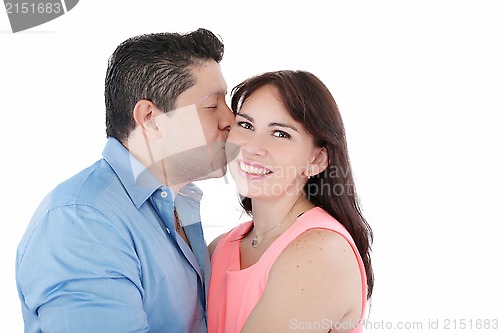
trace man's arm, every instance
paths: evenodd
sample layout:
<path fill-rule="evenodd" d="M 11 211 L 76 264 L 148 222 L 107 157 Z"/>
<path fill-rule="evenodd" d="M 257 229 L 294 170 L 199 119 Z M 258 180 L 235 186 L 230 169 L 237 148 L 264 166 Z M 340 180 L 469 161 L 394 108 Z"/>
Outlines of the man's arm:
<path fill-rule="evenodd" d="M 19 292 L 26 318 L 32 321 L 30 325 L 37 326 L 36 318 L 42 332 L 107 332 L 148 332 L 148 321 L 142 304 L 143 292 L 140 279 L 140 266 L 129 234 L 117 224 L 113 224 L 103 215 L 92 207 L 79 205 L 71 205 L 57 208 L 44 215 L 19 249 L 16 274 Z"/>

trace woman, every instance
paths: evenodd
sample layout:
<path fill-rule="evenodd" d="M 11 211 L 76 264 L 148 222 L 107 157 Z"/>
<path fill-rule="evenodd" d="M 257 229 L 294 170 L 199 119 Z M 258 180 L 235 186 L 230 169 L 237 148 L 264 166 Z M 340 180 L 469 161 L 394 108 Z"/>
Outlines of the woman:
<path fill-rule="evenodd" d="M 230 163 L 229 168 L 242 198 L 243 207 L 252 217 L 253 221 L 242 224 L 211 242 L 212 272 L 208 301 L 208 333 L 228 332 L 285 332 L 296 331 L 319 332 L 362 332 L 361 320 L 373 287 L 373 276 L 370 257 L 372 233 L 360 211 L 353 182 L 342 121 L 334 99 L 324 84 L 313 74 L 301 71 L 280 71 L 267 73 L 248 79 L 233 89 L 232 108 L 237 117 L 227 141 L 239 147 L 239 152 L 226 151 L 229 156 L 238 156 Z"/>

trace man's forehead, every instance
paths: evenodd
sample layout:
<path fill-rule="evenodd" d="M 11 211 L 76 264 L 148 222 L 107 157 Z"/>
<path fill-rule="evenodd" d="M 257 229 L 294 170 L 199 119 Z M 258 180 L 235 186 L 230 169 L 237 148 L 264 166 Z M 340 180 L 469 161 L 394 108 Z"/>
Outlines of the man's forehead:
<path fill-rule="evenodd" d="M 192 103 L 196 104 L 201 103 L 212 103 L 216 101 L 220 98 L 225 98 L 226 94 L 226 91 L 221 89 L 217 90 L 203 89 L 200 87 L 193 86 L 187 90 L 177 99 L 176 104 L 180 103 L 180 105 L 187 105 L 187 103 Z"/>
<path fill-rule="evenodd" d="M 217 63 L 208 63 L 197 67 L 194 71 L 194 85 L 189 88 L 181 94 L 181 97 L 189 98 L 198 102 L 227 96 L 227 85 L 223 76 Z"/>
<path fill-rule="evenodd" d="M 221 92 L 224 96 L 227 90 L 227 85 L 220 69 L 220 65 L 215 62 L 206 62 L 194 69 L 195 86 L 206 90 L 206 95 L 213 94 L 221 95 Z"/>
<path fill-rule="evenodd" d="M 192 88 L 205 96 L 215 96 L 226 95 L 227 91 L 227 85 L 225 81 L 222 77 L 217 78 L 217 77 L 208 78 L 200 79 L 196 80 L 195 84 Z"/>

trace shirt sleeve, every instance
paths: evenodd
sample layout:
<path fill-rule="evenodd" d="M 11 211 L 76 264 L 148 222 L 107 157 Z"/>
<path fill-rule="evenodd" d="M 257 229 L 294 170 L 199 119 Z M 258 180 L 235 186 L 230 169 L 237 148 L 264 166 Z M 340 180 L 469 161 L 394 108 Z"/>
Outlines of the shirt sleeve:
<path fill-rule="evenodd" d="M 112 221 L 90 206 L 80 205 L 69 205 L 54 209 L 42 216 L 28 235 L 23 247 L 19 248 L 16 274 L 19 293 L 23 302 L 23 310 L 37 320 L 42 332 L 94 332 L 119 333 L 134 332 L 148 332 L 148 319 L 143 308 L 144 291 L 141 284 L 141 268 L 130 233 L 116 221 Z"/>

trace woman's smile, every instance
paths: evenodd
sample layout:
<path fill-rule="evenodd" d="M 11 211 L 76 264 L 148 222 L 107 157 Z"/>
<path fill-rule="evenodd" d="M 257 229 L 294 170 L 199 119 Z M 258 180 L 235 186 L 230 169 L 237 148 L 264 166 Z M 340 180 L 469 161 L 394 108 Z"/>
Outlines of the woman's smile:
<path fill-rule="evenodd" d="M 246 161 L 240 160 L 238 161 L 239 171 L 240 175 L 241 175 L 246 178 L 254 179 L 263 178 L 268 175 L 272 173 L 272 171 L 265 167 L 257 163 Z"/>

